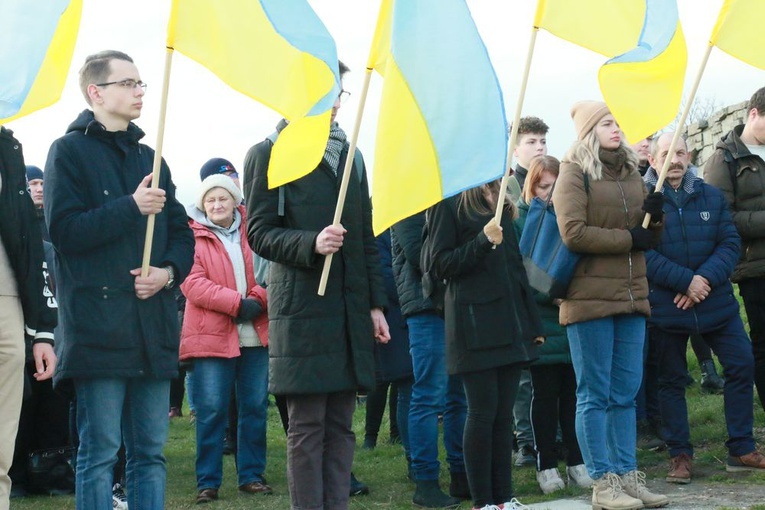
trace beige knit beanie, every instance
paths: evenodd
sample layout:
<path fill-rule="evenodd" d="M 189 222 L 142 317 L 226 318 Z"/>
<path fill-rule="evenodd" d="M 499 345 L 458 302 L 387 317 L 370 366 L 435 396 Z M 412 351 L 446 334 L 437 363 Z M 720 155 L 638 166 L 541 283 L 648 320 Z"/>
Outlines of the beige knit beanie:
<path fill-rule="evenodd" d="M 605 116 L 611 114 L 605 102 L 585 100 L 575 103 L 572 107 L 571 112 L 571 116 L 574 122 L 578 140 L 582 140 L 585 135 Z"/>

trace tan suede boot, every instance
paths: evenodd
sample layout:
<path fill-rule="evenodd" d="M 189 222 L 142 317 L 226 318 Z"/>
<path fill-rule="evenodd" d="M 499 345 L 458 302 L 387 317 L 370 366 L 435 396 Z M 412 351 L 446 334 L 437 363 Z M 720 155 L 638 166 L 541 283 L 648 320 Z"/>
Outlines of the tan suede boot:
<path fill-rule="evenodd" d="M 644 508 L 643 501 L 630 496 L 623 491 L 621 480 L 619 476 L 612 473 L 608 473 L 593 482 L 592 506 L 593 510 L 638 510 Z"/>
<path fill-rule="evenodd" d="M 665 495 L 651 493 L 646 487 L 645 478 L 645 473 L 635 470 L 633 470 L 621 476 L 621 480 L 623 489 L 626 493 L 634 498 L 640 499 L 643 503 L 645 508 L 657 508 L 669 505 L 669 498 Z"/>

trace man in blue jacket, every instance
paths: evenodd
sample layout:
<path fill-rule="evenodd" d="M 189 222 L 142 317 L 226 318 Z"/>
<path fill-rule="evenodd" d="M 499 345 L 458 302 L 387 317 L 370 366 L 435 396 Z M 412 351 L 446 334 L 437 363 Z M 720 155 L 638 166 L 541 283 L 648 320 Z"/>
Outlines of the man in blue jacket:
<path fill-rule="evenodd" d="M 661 169 L 667 157 L 672 158 L 662 191 L 665 197 L 664 212 L 664 228 L 659 246 L 646 253 L 647 272 L 650 288 L 651 317 L 649 321 L 649 332 L 659 349 L 659 396 L 664 436 L 671 459 L 667 482 L 689 483 L 691 479 L 693 449 L 690 438 L 685 392 L 687 339 L 690 334 L 700 334 L 717 355 L 725 372 L 724 409 L 728 434 L 728 455 L 726 467 L 728 472 L 765 470 L 765 456 L 756 450 L 753 435 L 753 390 L 754 362 L 750 344 L 739 314 L 739 306 L 729 279 L 738 259 L 741 242 L 722 192 L 688 173 L 689 156 L 685 142 L 680 140 L 676 149 L 669 156 L 669 147 L 674 133 L 665 133 L 652 142 L 650 161 L 651 167 L 643 178 L 651 188 L 657 184 L 657 169 Z"/>
<path fill-rule="evenodd" d="M 138 141 L 145 135 L 132 121 L 140 116 L 146 86 L 130 56 L 116 51 L 106 51 L 88 56 L 80 72 L 80 88 L 91 110 L 84 110 L 50 149 L 45 171 L 44 204 L 51 240 L 57 252 L 56 269 L 61 341 L 58 345 L 59 366 L 53 381 L 59 386 L 73 383 L 77 401 L 77 426 L 80 440 L 76 476 L 76 507 L 83 510 L 112 507 L 113 466 L 123 437 L 126 450 L 127 493 L 129 508 L 163 508 L 166 471 L 162 450 L 168 434 L 167 410 L 170 380 L 177 376 L 179 331 L 173 290 L 187 275 L 193 262 L 194 238 L 188 226 L 185 208 L 177 201 L 167 165 L 163 161 L 157 189 L 150 186 L 154 151 Z M 156 217 L 148 275 L 140 276 L 147 219 L 152 213 Z"/>

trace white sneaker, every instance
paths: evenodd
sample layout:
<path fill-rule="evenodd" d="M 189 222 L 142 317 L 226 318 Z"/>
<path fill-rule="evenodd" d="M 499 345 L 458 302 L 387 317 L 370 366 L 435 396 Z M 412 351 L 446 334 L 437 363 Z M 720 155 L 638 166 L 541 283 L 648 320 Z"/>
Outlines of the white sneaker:
<path fill-rule="evenodd" d="M 569 485 L 574 484 L 582 488 L 591 488 L 594 482 L 588 474 L 584 464 L 580 464 L 575 466 L 567 466 L 566 469 Z"/>
<path fill-rule="evenodd" d="M 494 505 L 488 504 L 484 506 L 479 508 L 475 507 L 471 507 L 475 510 L 502 510 L 501 507 Z"/>
<path fill-rule="evenodd" d="M 530 507 L 526 506 L 521 503 L 514 497 L 511 501 L 507 502 L 500 506 L 500 510 L 530 510 Z"/>
<path fill-rule="evenodd" d="M 557 468 L 553 468 L 536 472 L 537 480 L 541 489 L 544 494 L 549 494 L 565 488 L 565 485 Z"/>
<path fill-rule="evenodd" d="M 112 502 L 114 510 L 128 510 L 128 505 L 124 489 L 120 483 L 116 483 L 113 487 L 113 498 Z"/>

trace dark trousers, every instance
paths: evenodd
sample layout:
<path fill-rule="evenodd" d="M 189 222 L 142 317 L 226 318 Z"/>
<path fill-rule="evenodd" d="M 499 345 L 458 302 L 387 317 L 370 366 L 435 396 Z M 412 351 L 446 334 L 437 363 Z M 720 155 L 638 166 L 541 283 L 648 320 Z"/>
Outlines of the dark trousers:
<path fill-rule="evenodd" d="M 33 362 L 28 362 L 25 366 L 25 384 L 29 384 L 30 389 L 29 396 L 22 403 L 21 411 L 12 465 L 9 471 L 9 475 L 14 485 L 23 487 L 27 482 L 27 457 L 32 452 L 38 450 L 63 447 L 70 445 L 69 418 L 69 400 L 53 390 L 51 380 L 37 382 L 32 375 L 37 371 Z"/>
<path fill-rule="evenodd" d="M 288 480 L 292 510 L 347 510 L 350 491 L 350 477 L 355 445 L 355 437 L 352 427 L 352 420 L 356 402 L 356 394 L 352 390 L 337 393 L 302 395 L 287 395 L 285 399 L 289 415 L 289 425 L 287 441 Z"/>
<path fill-rule="evenodd" d="M 397 423 L 397 388 L 396 383 L 387 381 L 378 383 L 374 389 L 367 394 L 365 424 L 365 442 L 369 442 L 372 445 L 376 445 L 380 427 L 384 416 L 386 405 L 389 409 L 390 433 L 390 438 L 393 442 L 399 439 L 399 431 Z"/>
<path fill-rule="evenodd" d="M 751 453 L 755 448 L 752 429 L 753 425 L 753 381 L 754 365 L 750 345 L 740 318 L 736 316 L 722 328 L 703 334 L 705 341 L 717 355 L 725 373 L 724 400 L 724 410 L 728 435 L 726 445 L 731 455 L 739 456 Z M 672 457 L 684 453 L 693 456 L 685 395 L 685 384 L 687 368 L 686 356 L 688 333 L 672 333 L 652 328 L 651 335 L 660 347 L 659 394 L 662 418 L 662 428 L 663 436 Z"/>
<path fill-rule="evenodd" d="M 762 407 L 765 409 L 765 278 L 755 278 L 739 282 L 739 292 L 743 299 L 750 328 L 751 347 L 754 358 L 755 370 L 755 383 Z"/>
<path fill-rule="evenodd" d="M 659 352 L 655 341 L 652 341 L 647 329 L 643 352 L 643 375 L 640 388 L 636 397 L 636 417 L 637 421 L 648 420 L 653 423 L 658 423 L 660 420 L 658 376 L 659 372 Z"/>
<path fill-rule="evenodd" d="M 466 472 L 475 507 L 482 507 L 488 504 L 498 505 L 511 500 L 513 496 L 511 476 L 512 464 L 512 413 L 520 379 L 521 369 L 515 366 L 503 366 L 482 371 L 462 374 L 463 382 L 468 406 L 463 439 L 463 449 Z"/>
<path fill-rule="evenodd" d="M 535 448 L 538 453 L 537 460 L 537 470 L 540 471 L 557 467 L 558 461 L 555 449 L 556 436 L 559 424 L 563 443 L 567 450 L 566 465 L 573 466 L 583 464 L 583 460 L 576 436 L 575 426 L 576 412 L 576 379 L 573 365 L 561 363 L 546 365 L 534 365 L 530 367 L 532 386 L 531 417 Z"/>

